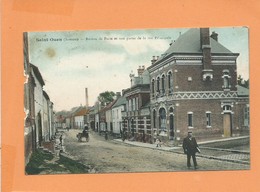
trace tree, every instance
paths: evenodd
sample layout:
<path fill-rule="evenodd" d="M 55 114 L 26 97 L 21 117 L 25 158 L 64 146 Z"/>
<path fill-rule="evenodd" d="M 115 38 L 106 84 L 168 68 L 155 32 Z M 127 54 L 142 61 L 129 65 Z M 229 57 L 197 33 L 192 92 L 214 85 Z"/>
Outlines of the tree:
<path fill-rule="evenodd" d="M 249 89 L 249 78 L 248 80 L 244 80 L 242 76 L 240 75 L 239 74 L 237 81 L 239 86 L 240 85 L 241 86 Z"/>
<path fill-rule="evenodd" d="M 114 96 L 117 95 L 112 91 L 106 91 L 101 93 L 100 93 L 98 97 L 98 101 L 100 102 L 102 106 L 104 106 L 109 103 L 113 101 L 114 100 Z"/>

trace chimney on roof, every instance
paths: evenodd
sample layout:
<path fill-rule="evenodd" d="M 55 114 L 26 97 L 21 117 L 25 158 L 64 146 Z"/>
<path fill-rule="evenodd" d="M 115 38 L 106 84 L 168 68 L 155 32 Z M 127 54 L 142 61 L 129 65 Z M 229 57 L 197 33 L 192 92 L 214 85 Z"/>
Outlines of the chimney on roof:
<path fill-rule="evenodd" d="M 201 40 L 200 38 L 201 42 L 201 47 L 208 45 L 210 45 L 209 30 L 209 28 L 200 28 L 200 36 Z"/>
<path fill-rule="evenodd" d="M 154 55 L 153 58 L 151 61 L 152 64 L 154 64 L 157 60 Z"/>
<path fill-rule="evenodd" d="M 86 104 L 86 108 L 87 110 L 89 106 L 88 97 L 88 88 L 85 88 L 85 92 Z"/>
<path fill-rule="evenodd" d="M 214 40 L 218 42 L 218 33 L 217 33 L 214 31 L 213 31 L 210 37 L 214 39 Z"/>
<path fill-rule="evenodd" d="M 138 70 L 137 68 L 138 76 L 141 76 L 143 73 L 145 69 L 145 67 L 143 66 L 139 66 Z"/>
<path fill-rule="evenodd" d="M 132 70 L 130 74 L 130 76 L 129 74 L 131 84 L 131 88 L 135 83 L 135 76 Z"/>
<path fill-rule="evenodd" d="M 201 48 L 203 56 L 203 69 L 206 70 L 211 69 L 211 48 L 210 43 L 209 28 L 200 28 L 200 36 Z"/>

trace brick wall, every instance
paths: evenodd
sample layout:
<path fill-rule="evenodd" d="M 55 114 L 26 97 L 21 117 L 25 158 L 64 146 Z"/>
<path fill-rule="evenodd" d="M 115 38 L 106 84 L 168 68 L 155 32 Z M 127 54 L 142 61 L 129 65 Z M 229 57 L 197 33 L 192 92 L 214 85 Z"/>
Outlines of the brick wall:
<path fill-rule="evenodd" d="M 179 101 L 179 106 L 176 107 L 175 112 L 175 129 L 179 130 L 179 133 L 177 133 L 177 137 L 184 138 L 189 130 L 193 131 L 195 136 L 196 135 L 201 139 L 208 139 L 209 137 L 213 138 L 216 137 L 220 137 L 223 133 L 223 121 L 222 114 L 221 101 L 211 100 L 187 100 L 183 101 Z M 188 128 L 188 112 L 193 112 L 193 128 Z M 206 112 L 211 112 L 211 127 L 207 127 L 207 123 Z"/>
<path fill-rule="evenodd" d="M 213 77 L 212 81 L 207 80 L 205 81 L 202 80 L 202 65 L 196 65 L 192 66 L 188 65 L 180 65 L 173 68 L 177 70 L 178 71 L 173 74 L 177 76 L 174 79 L 174 85 L 179 87 L 176 90 L 176 86 L 174 91 L 223 91 L 223 77 L 222 79 L 224 69 L 228 69 L 231 77 L 230 81 L 231 87 L 231 91 L 236 91 L 237 79 L 236 69 L 235 65 L 226 65 L 224 66 L 220 65 L 216 65 L 212 66 L 213 72 Z M 192 81 L 188 81 L 189 77 L 191 77 Z"/>

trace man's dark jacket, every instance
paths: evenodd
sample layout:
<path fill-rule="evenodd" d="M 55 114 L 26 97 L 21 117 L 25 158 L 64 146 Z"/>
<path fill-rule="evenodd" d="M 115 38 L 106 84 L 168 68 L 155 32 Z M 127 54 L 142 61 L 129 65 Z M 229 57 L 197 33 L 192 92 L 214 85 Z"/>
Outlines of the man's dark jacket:
<path fill-rule="evenodd" d="M 183 144 L 183 149 L 185 154 L 196 154 L 194 153 L 199 152 L 197 143 L 195 138 L 193 137 L 189 138 L 188 135 L 185 139 L 184 137 Z"/>

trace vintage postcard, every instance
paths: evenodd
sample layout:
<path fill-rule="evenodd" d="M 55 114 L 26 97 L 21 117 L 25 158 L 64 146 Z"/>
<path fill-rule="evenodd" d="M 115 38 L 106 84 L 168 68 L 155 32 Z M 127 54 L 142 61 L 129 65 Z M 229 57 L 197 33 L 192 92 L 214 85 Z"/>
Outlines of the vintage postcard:
<path fill-rule="evenodd" d="M 25 32 L 23 36 L 24 40 L 24 73 L 26 80 L 24 87 L 24 108 L 25 112 L 24 133 L 24 156 L 25 162 L 24 169 L 26 175 L 119 173 L 204 171 L 243 170 L 250 170 L 250 144 L 249 80 L 248 27 L 220 27 L 218 28 L 185 28 L 163 29 L 68 31 Z"/>

